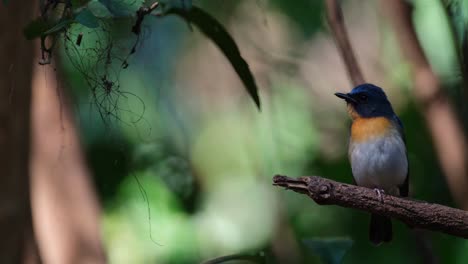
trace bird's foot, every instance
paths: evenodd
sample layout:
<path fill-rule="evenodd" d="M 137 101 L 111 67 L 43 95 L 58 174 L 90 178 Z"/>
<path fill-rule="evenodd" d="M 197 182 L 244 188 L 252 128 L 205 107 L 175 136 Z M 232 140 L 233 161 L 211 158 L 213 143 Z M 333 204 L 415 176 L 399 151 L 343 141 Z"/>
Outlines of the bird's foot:
<path fill-rule="evenodd" d="M 381 189 L 375 188 L 374 190 L 376 193 L 381 203 L 385 203 L 384 202 L 382 194 L 385 194 L 385 191 Z"/>

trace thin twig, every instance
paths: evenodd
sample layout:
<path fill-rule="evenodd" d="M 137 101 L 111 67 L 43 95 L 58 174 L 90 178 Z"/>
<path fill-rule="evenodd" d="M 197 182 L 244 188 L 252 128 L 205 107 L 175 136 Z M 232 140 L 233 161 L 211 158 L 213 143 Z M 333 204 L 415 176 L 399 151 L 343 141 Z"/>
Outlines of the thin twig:
<path fill-rule="evenodd" d="M 354 52 L 350 43 L 347 31 L 344 22 L 342 11 L 340 6 L 336 0 L 326 0 L 326 9 L 327 19 L 337 46 L 339 50 L 344 62 L 349 76 L 354 86 L 364 83 L 364 78 L 356 59 Z"/>
<path fill-rule="evenodd" d="M 133 27 L 132 28 L 132 32 L 138 35 L 141 33 L 141 26 L 145 16 L 149 14 L 156 9 L 159 5 L 159 1 L 156 1 L 148 7 L 144 6 L 140 7 L 137 11 L 136 14 L 137 18 Z"/>
<path fill-rule="evenodd" d="M 441 232 L 455 236 L 464 238 L 468 238 L 468 212 L 461 210 L 441 205 L 383 194 L 379 197 L 373 189 L 342 183 L 316 176 L 306 176 L 295 179 L 290 177 L 277 175 L 273 179 L 273 185 L 282 187 L 307 195 L 320 205 L 337 205 L 342 206 L 398 219 L 411 227 Z M 384 201 L 382 204 L 381 197 Z"/>

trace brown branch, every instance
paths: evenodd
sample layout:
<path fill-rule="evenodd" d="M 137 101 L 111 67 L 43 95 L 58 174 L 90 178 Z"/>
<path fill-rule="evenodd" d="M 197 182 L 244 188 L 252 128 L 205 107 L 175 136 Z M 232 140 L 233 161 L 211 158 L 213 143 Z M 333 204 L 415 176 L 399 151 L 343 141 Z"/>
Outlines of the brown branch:
<path fill-rule="evenodd" d="M 325 0 L 326 8 L 327 20 L 330 27 L 337 46 L 339 50 L 344 62 L 349 76 L 354 86 L 364 83 L 364 78 L 356 59 L 355 55 L 349 40 L 348 34 L 345 27 L 344 22 L 343 16 L 341 8 L 336 0 Z"/>
<path fill-rule="evenodd" d="M 152 12 L 159 6 L 159 1 L 155 2 L 150 6 L 148 8 L 147 6 L 143 6 L 138 9 L 136 13 L 137 18 L 132 28 L 132 32 L 136 34 L 136 35 L 140 35 L 141 31 L 141 27 L 144 17 Z"/>
<path fill-rule="evenodd" d="M 306 176 L 298 178 L 293 178 L 278 175 L 273 177 L 273 185 L 282 187 L 307 195 L 320 205 L 337 205 L 386 216 L 398 219 L 411 227 L 424 229 L 446 233 L 457 237 L 468 238 L 468 212 L 446 206 L 408 199 L 382 194 L 383 203 L 373 189 L 342 183 L 316 176 Z"/>
<path fill-rule="evenodd" d="M 424 115 L 436 149 L 439 161 L 447 181 L 449 188 L 454 199 L 460 208 L 468 210 L 468 198 L 466 190 L 468 190 L 468 144 L 459 120 L 451 103 L 441 87 L 439 79 L 432 70 L 418 39 L 412 21 L 412 7 L 407 1 L 401 0 L 396 0 L 392 1 L 382 0 L 381 2 L 388 17 L 393 26 L 402 51 L 404 55 L 412 67 L 414 82 L 414 92 L 416 100 L 422 105 L 422 111 Z"/>

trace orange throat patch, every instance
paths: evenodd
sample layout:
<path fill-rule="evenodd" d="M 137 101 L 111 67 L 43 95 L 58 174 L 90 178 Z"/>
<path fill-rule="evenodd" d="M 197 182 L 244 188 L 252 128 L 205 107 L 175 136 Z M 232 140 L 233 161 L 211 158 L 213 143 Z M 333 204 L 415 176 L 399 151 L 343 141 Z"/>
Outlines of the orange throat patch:
<path fill-rule="evenodd" d="M 364 117 L 353 117 L 353 122 L 351 128 L 351 140 L 354 142 L 361 142 L 369 140 L 375 138 L 381 137 L 391 132 L 392 128 L 392 122 L 388 118 L 382 117 L 362 118 Z"/>
<path fill-rule="evenodd" d="M 360 118 L 360 116 L 356 111 L 353 106 L 349 103 L 347 103 L 347 111 L 351 118 L 354 120 L 358 118 Z"/>

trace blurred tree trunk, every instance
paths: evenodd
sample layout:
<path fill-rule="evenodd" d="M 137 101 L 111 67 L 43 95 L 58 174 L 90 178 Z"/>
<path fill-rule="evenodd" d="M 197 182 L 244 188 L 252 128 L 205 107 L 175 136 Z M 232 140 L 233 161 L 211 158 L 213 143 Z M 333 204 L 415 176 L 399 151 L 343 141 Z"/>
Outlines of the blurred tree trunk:
<path fill-rule="evenodd" d="M 439 79 L 433 71 L 418 39 L 412 20 L 412 6 L 409 2 L 401 0 L 388 1 L 382 0 L 383 9 L 393 26 L 403 54 L 411 65 L 414 85 L 414 94 L 416 99 L 422 106 L 422 111 L 433 140 L 438 156 L 440 164 L 445 175 L 447 183 L 453 197 L 459 208 L 468 210 L 468 144 L 463 129 L 462 125 L 452 104 L 442 87 Z"/>
<path fill-rule="evenodd" d="M 44 262 L 48 264 L 79 263 L 105 263 L 106 259 L 101 239 L 100 218 L 100 206 L 91 179 L 91 175 L 86 164 L 70 105 L 65 95 L 59 75 L 52 65 L 43 66 L 36 64 L 33 71 L 32 94 L 32 130 L 31 153 L 31 188 L 33 219 L 40 253 Z M 36 61 L 40 60 L 38 55 Z"/>
<path fill-rule="evenodd" d="M 28 247 L 34 240 L 32 228 L 29 188 L 28 164 L 29 146 L 31 75 L 33 59 L 33 46 L 31 41 L 27 41 L 23 35 L 23 28 L 32 18 L 35 5 L 31 5 L 31 1 L 20 0 L 8 1 L 8 4 L 0 3 L 0 89 L 0 166 L 1 170 L 0 189 L 0 263 L 22 263 L 27 259 Z M 34 258 L 28 258 L 30 262 L 35 262 Z"/>

